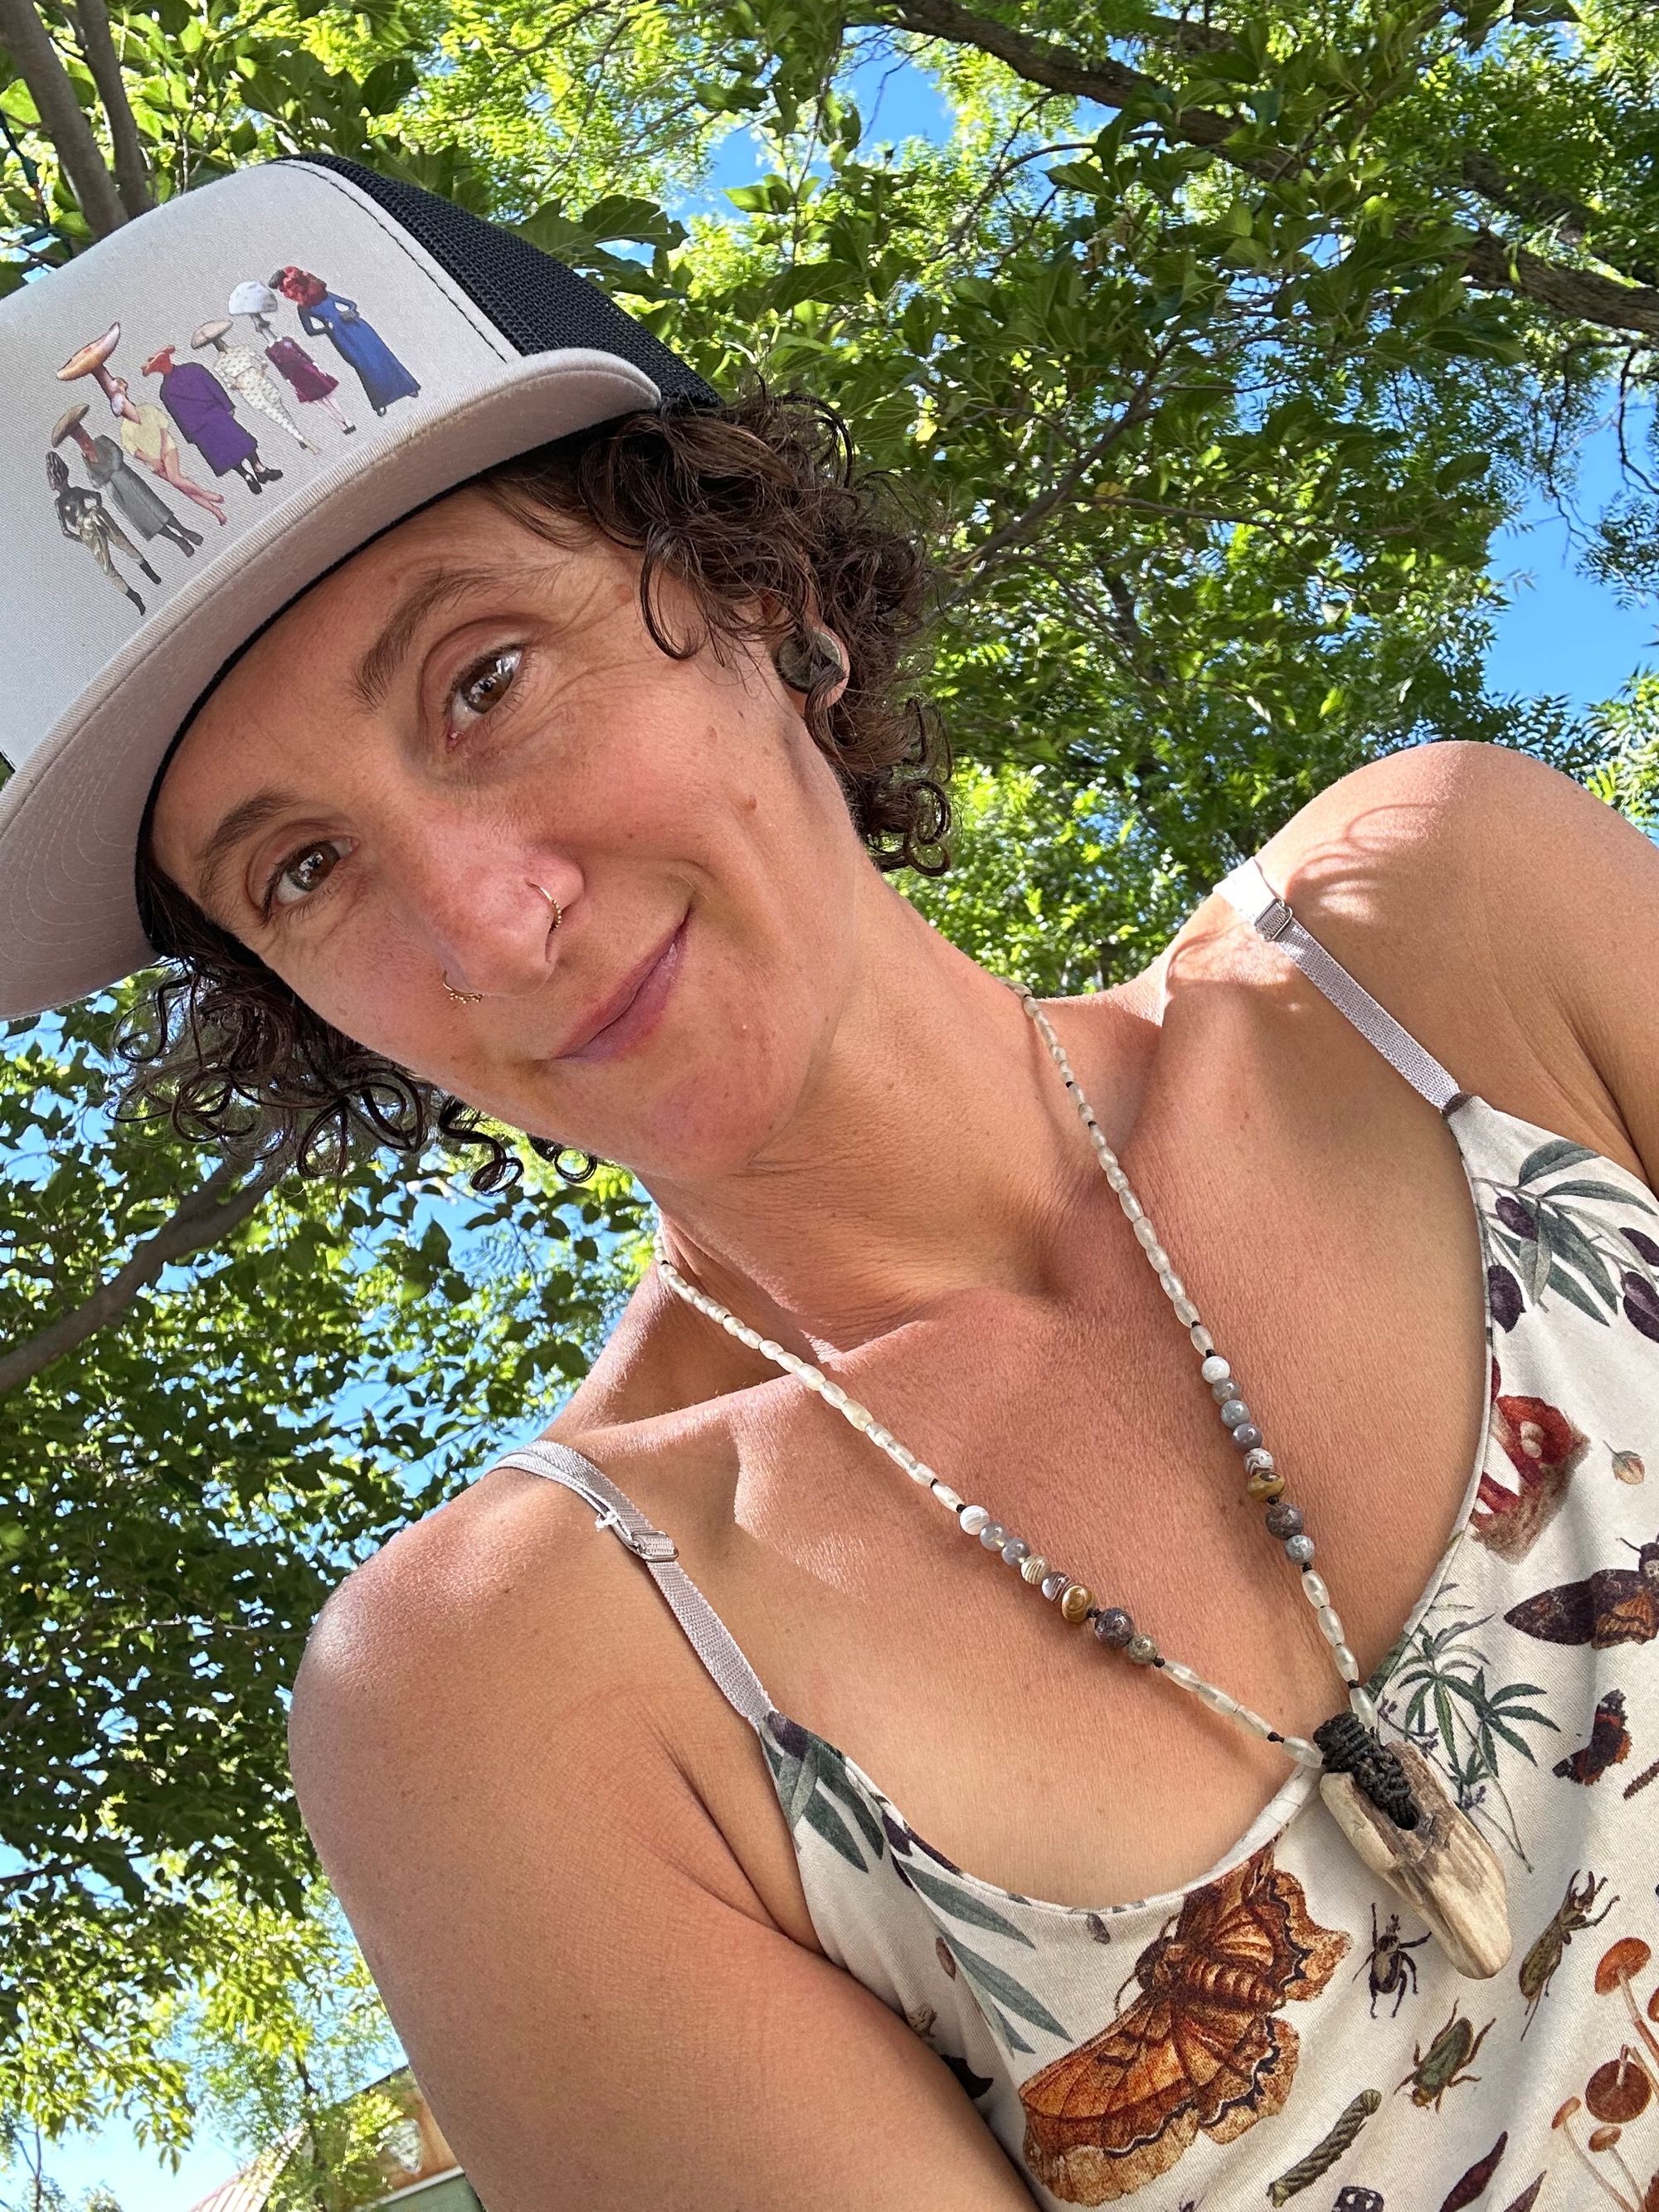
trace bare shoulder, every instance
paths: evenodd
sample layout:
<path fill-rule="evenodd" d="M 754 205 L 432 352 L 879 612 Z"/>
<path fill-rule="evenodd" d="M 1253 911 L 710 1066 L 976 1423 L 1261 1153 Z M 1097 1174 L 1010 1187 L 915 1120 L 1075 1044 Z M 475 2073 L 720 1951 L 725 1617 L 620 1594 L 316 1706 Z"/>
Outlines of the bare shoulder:
<path fill-rule="evenodd" d="M 1259 850 L 1263 872 L 1314 934 L 1468 1088 L 1523 1118 L 1577 1137 L 1650 1177 L 1659 1163 L 1659 1124 L 1653 1121 L 1659 1050 L 1659 848 L 1597 796 L 1546 763 L 1504 746 L 1448 740 L 1407 749 L 1362 767 L 1321 792 Z"/>

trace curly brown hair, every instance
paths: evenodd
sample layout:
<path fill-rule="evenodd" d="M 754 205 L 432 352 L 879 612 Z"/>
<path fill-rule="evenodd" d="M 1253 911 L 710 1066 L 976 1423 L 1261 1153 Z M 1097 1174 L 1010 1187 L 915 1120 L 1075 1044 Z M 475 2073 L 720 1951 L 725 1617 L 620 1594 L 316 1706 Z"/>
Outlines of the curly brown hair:
<path fill-rule="evenodd" d="M 932 704 L 904 690 L 904 653 L 927 623 L 927 532 L 886 471 L 857 470 L 849 427 L 830 404 L 799 390 L 774 393 L 758 376 L 716 408 L 679 398 L 607 421 L 507 461 L 471 481 L 515 520 L 566 546 L 596 531 L 642 556 L 639 603 L 650 637 L 671 658 L 689 659 L 706 643 L 724 665 L 742 641 L 804 639 L 812 608 L 847 645 L 851 674 L 839 701 L 823 703 L 838 671 L 822 673 L 804 697 L 807 729 L 836 769 L 854 824 L 878 868 L 940 875 L 949 867 L 951 747 Z M 468 1180 L 482 1194 L 519 1176 L 518 1158 L 466 1103 L 361 1046 L 319 1017 L 238 939 L 217 927 L 155 860 L 147 810 L 136 860 L 140 908 L 150 941 L 172 967 L 150 984 L 120 1025 L 114 1048 L 132 1073 L 116 1109 L 120 1119 L 165 1118 L 186 1139 L 268 1156 L 281 1151 L 303 1176 L 344 1176 L 360 1143 L 419 1154 L 431 1138 L 485 1152 Z M 680 642 L 665 634 L 654 602 L 657 573 L 666 570 L 690 592 L 701 633 Z M 597 1163 L 568 1172 L 560 1145 L 531 1139 L 567 1183 L 586 1181 Z"/>

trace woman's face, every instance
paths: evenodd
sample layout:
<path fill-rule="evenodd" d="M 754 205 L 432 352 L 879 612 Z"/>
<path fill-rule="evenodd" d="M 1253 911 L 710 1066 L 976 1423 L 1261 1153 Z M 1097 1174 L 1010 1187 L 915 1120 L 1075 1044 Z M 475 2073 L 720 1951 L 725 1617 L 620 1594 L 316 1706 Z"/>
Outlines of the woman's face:
<path fill-rule="evenodd" d="M 722 670 L 709 650 L 676 662 L 655 647 L 638 607 L 639 556 L 586 532 L 577 550 L 551 545 L 476 490 L 461 490 L 389 532 L 313 587 L 266 631 L 212 692 L 168 765 L 154 810 L 154 852 L 161 869 L 331 1024 L 367 1048 L 512 1126 L 670 1176 L 734 1168 L 784 1121 L 853 982 L 855 906 L 872 871 L 835 777 L 763 651 Z M 665 948 L 640 1005 L 656 1012 L 572 1052 Z M 671 638 L 697 635 L 686 598 L 660 577 L 656 605 Z"/>

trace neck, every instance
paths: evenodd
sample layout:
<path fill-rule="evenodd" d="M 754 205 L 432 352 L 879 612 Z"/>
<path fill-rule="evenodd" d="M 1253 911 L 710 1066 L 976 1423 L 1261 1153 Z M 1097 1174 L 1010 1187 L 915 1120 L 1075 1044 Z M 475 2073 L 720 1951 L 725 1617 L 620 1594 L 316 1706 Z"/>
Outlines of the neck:
<path fill-rule="evenodd" d="M 968 1293 L 1054 1294 L 1067 1232 L 1095 1220 L 1109 1194 L 1069 1092 L 1018 994 L 942 938 L 891 886 L 879 885 L 854 988 L 792 1115 L 738 1169 L 692 1182 L 666 1175 L 642 1177 L 661 1211 L 667 1255 L 690 1281 L 763 1334 L 807 1354 L 850 1350 Z M 1149 1071 L 1157 1025 L 1104 994 L 1090 1002 L 1044 1007 L 1113 1149 L 1128 1128 Z"/>

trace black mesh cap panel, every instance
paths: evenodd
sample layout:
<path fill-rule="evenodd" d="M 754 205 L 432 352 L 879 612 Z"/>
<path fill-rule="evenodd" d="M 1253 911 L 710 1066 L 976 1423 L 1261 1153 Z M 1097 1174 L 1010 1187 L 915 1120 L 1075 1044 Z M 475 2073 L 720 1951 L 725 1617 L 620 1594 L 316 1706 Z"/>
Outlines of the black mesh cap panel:
<path fill-rule="evenodd" d="M 386 177 L 342 156 L 320 153 L 280 156 L 337 172 L 378 204 L 435 260 L 522 355 L 566 347 L 590 347 L 617 355 L 649 375 L 665 398 L 683 395 L 708 406 L 720 404 L 720 395 L 683 360 L 612 301 L 601 288 L 520 236 L 420 187 Z"/>

